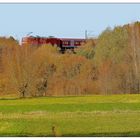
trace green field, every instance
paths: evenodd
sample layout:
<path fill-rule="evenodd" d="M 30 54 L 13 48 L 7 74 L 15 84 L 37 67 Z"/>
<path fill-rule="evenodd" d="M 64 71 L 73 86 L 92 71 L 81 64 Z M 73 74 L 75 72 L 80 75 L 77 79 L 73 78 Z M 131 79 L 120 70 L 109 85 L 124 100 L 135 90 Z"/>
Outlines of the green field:
<path fill-rule="evenodd" d="M 93 96 L 69 97 L 46 97 L 38 98 L 16 99 L 0 99 L 0 136 L 140 136 L 140 95 L 136 94 L 131 95 L 115 95 L 101 96 L 97 95 Z"/>

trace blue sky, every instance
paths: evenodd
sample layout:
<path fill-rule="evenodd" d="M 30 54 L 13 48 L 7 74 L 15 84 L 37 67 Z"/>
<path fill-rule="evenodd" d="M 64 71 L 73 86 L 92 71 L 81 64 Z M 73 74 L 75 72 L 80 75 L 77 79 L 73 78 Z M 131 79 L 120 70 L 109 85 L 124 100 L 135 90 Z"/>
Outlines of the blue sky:
<path fill-rule="evenodd" d="M 88 30 L 88 36 L 98 36 L 107 26 L 113 27 L 117 25 L 121 25 L 133 22 L 139 20 L 140 22 L 140 4 L 62 4 L 57 4 L 0 4 L 0 36 L 13 36 L 18 39 L 20 39 L 25 36 L 30 32 L 34 32 L 31 34 L 35 36 L 37 35 L 42 36 L 50 36 L 50 35 L 58 37 L 68 37 L 85 38 L 85 30 Z"/>

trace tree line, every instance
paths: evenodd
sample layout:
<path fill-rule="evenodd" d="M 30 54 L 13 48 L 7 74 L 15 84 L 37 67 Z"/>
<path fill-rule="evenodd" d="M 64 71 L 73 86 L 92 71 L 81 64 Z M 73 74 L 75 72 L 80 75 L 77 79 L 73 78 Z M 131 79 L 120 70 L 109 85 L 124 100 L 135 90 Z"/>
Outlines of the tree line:
<path fill-rule="evenodd" d="M 48 44 L 37 47 L 31 47 L 27 45 L 22 46 L 18 44 L 18 42 L 12 38 L 0 38 L 0 43 L 0 94 L 3 95 L 9 94 L 10 95 L 14 94 L 19 97 L 25 97 L 48 96 L 61 96 L 78 95 L 111 94 L 131 94 L 140 93 L 140 22 L 136 22 L 128 25 L 114 27 L 114 29 L 108 28 L 101 33 L 96 41 L 92 38 L 87 40 L 85 44 L 77 49 L 75 54 L 70 53 L 60 54 L 58 48 Z"/>

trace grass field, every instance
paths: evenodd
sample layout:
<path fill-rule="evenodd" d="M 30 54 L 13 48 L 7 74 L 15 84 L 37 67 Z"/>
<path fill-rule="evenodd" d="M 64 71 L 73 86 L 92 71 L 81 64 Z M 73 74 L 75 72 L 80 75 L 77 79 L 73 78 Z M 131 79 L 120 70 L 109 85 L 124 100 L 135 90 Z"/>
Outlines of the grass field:
<path fill-rule="evenodd" d="M 133 94 L 135 95 L 118 95 L 100 96 L 98 95 L 94 96 L 70 97 L 45 97 L 39 98 L 17 99 L 0 99 L 0 136 L 140 136 L 140 95 Z"/>

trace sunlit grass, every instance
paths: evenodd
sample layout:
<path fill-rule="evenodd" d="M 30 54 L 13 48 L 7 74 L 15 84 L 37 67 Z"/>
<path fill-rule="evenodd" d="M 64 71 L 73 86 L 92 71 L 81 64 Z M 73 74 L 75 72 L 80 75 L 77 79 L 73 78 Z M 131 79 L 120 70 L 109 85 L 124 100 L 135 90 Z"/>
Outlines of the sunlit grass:
<path fill-rule="evenodd" d="M 0 100 L 0 136 L 61 136 L 140 136 L 140 95 L 119 95 L 101 96 L 97 96 L 67 97 L 45 97 L 39 98 L 17 99 L 12 99 Z M 53 128 L 54 127 L 54 132 L 53 133 Z"/>

